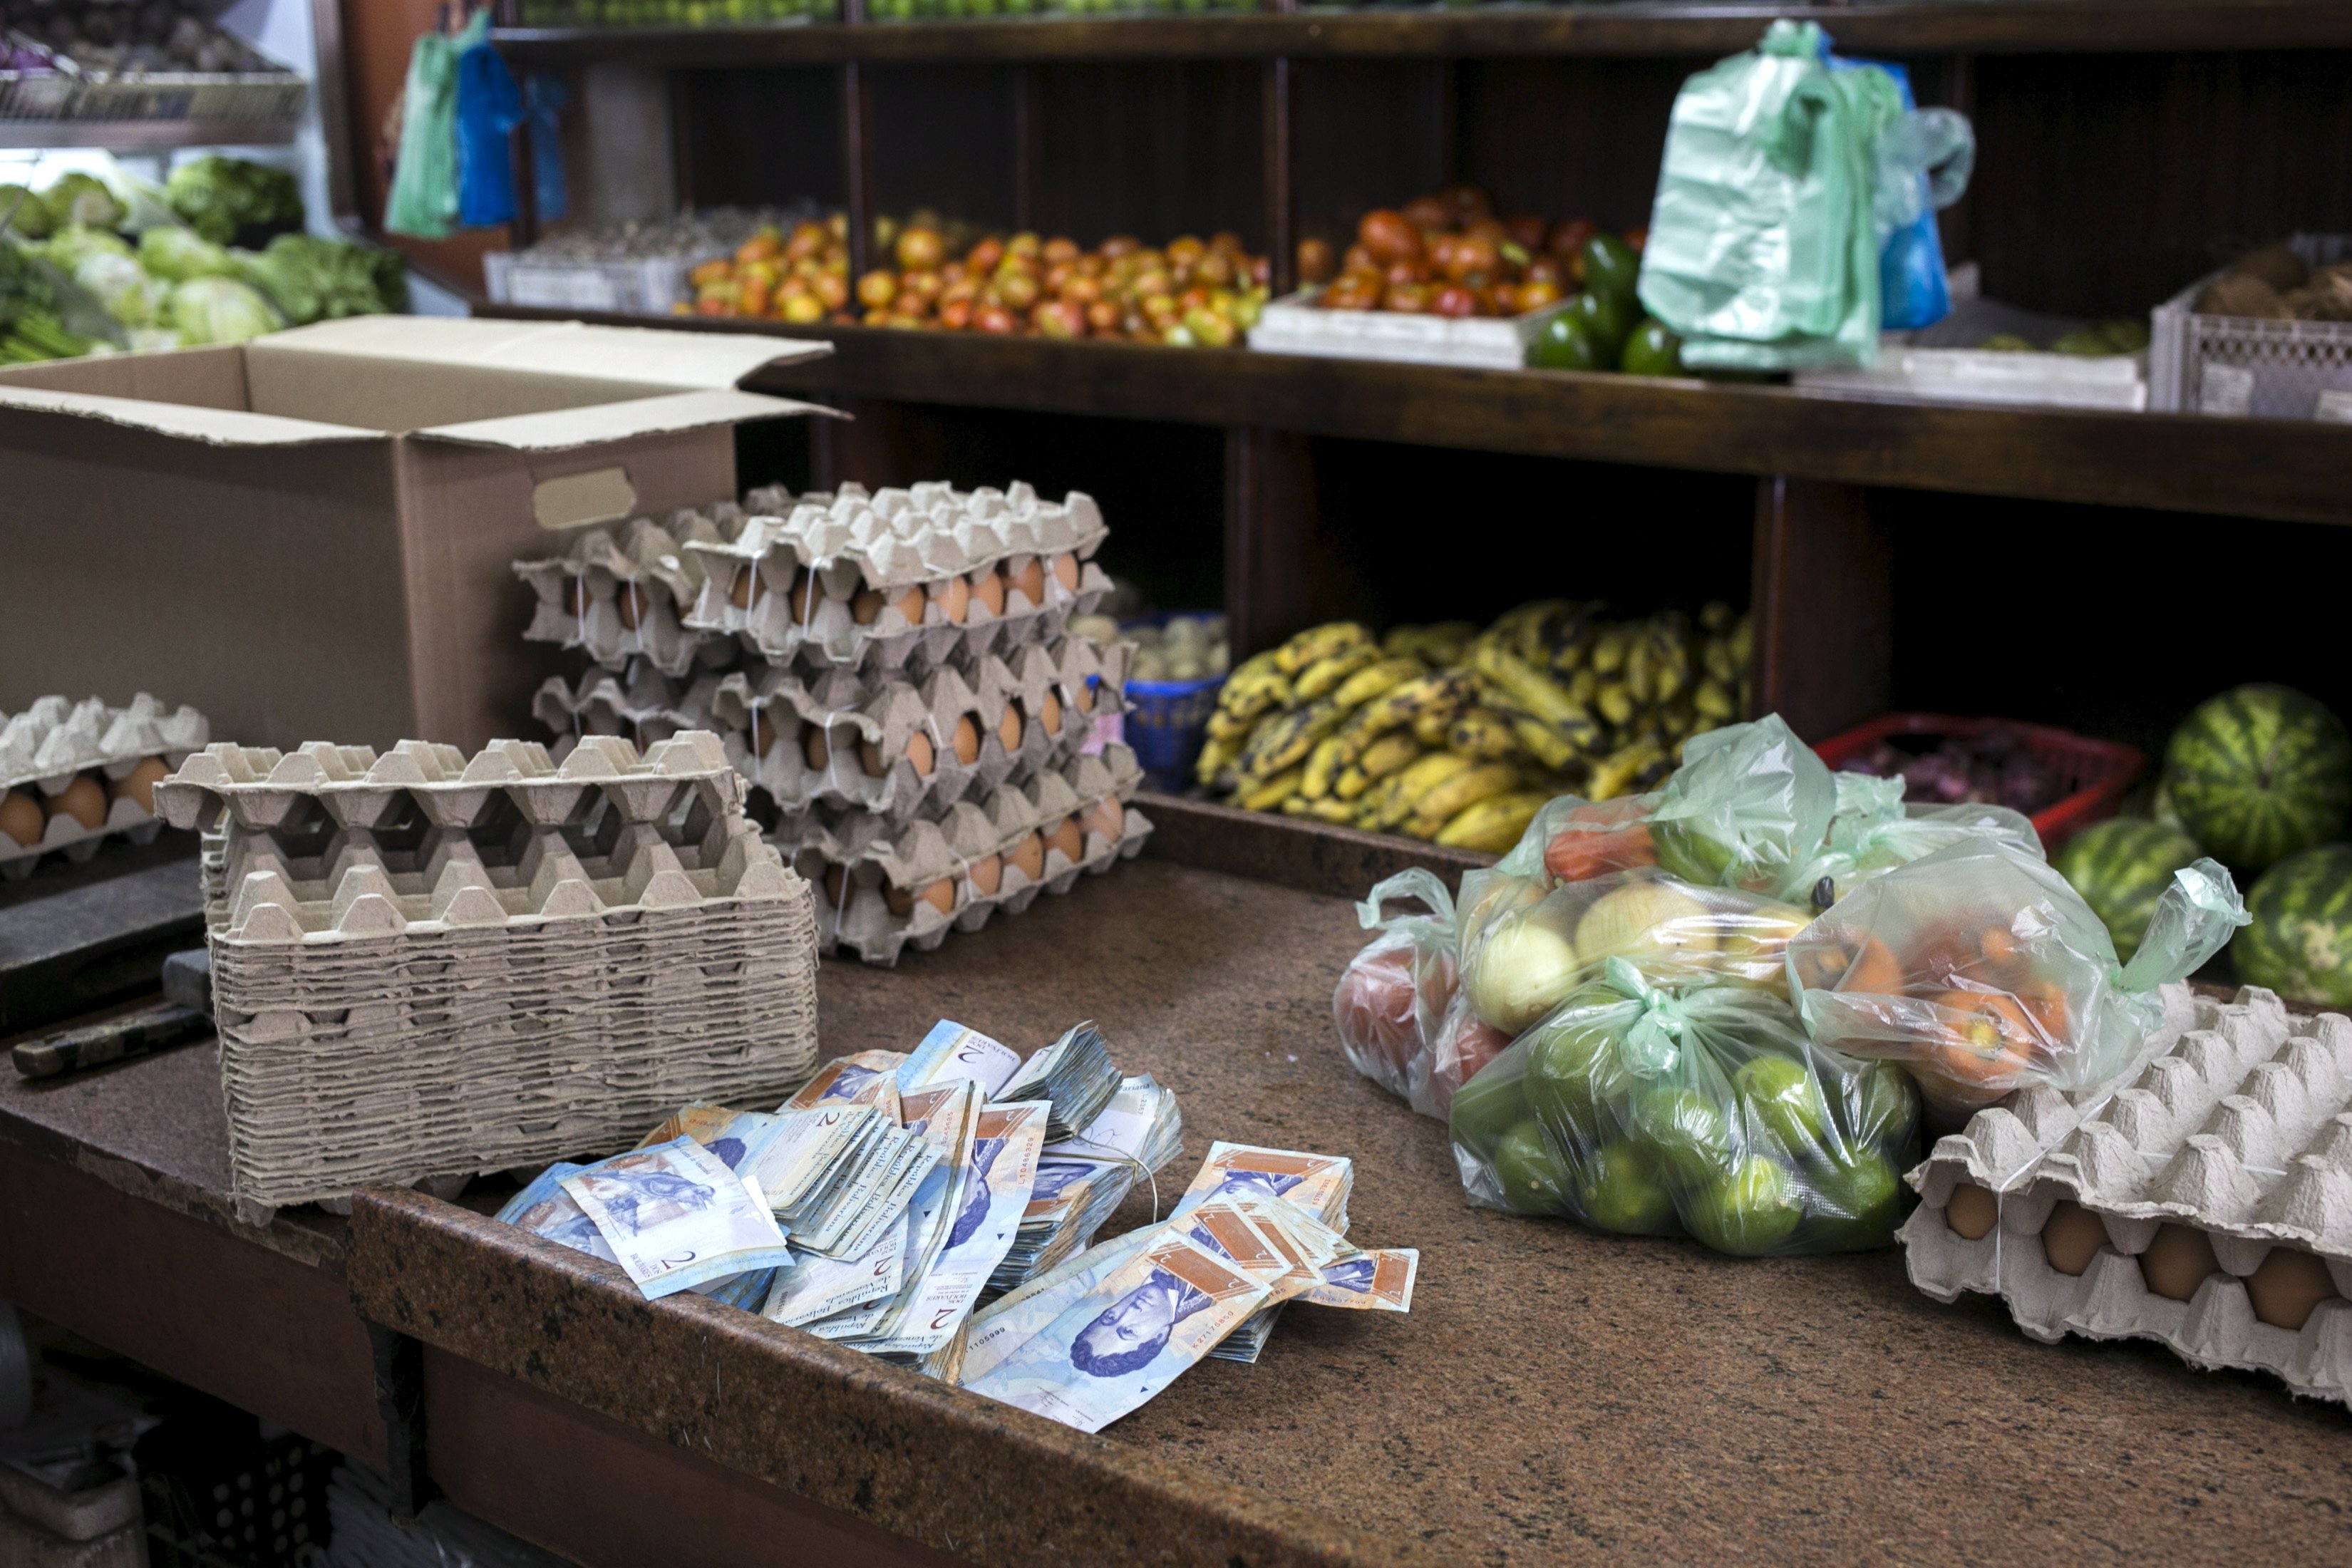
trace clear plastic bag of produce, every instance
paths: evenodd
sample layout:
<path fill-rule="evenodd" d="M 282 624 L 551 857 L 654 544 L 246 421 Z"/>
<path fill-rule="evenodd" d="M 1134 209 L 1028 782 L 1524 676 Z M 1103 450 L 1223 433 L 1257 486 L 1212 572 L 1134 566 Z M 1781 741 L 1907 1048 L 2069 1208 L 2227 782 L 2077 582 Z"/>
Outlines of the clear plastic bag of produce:
<path fill-rule="evenodd" d="M 2204 858 L 2175 874 L 2130 964 L 2119 965 L 2112 940 L 2097 916 L 2042 857 L 1998 837 L 1977 835 L 1868 881 L 1840 900 L 1790 945 L 1788 958 L 1802 1016 L 1818 1044 L 1853 1057 L 1900 1062 L 1910 1070 L 1932 1110 L 1955 1121 L 2029 1083 L 2047 1083 L 2067 1092 L 2095 1089 L 2126 1068 L 2146 1035 L 2162 1021 L 2157 986 L 2184 978 L 2219 951 L 2248 916 L 2226 870 Z"/>
<path fill-rule="evenodd" d="M 2008 807 L 1975 802 L 1948 805 L 1906 805 L 1906 780 L 1840 772 L 1834 776 L 1838 805 L 1820 853 L 1795 868 L 1781 888 L 1791 902 L 1805 902 L 1817 910 L 1825 910 L 1869 879 L 1972 837 L 1991 837 L 2037 859 L 2044 858 L 2043 847 L 2030 818 Z"/>
<path fill-rule="evenodd" d="M 1426 1080 L 1429 1055 L 1455 997 L 1454 904 L 1443 881 L 1428 870 L 1416 868 L 1395 875 L 1376 885 L 1356 908 L 1363 928 L 1380 932 L 1345 968 L 1334 994 L 1333 1015 L 1343 1050 L 1358 1071 L 1401 1097 L 1410 1098 L 1415 1068 Z M 1428 912 L 1383 915 L 1388 902 L 1418 900 Z"/>
<path fill-rule="evenodd" d="M 1603 1230 L 1633 1234 L 1688 1234 L 1720 1251 L 1746 1256 L 1863 1249 L 1887 1245 L 1903 1213 L 1899 1173 L 1916 1159 L 1916 1095 L 1899 1069 L 1845 1061 L 1812 1046 L 1785 998 L 1754 986 L 1655 987 L 1621 959 L 1530 1028 L 1454 1097 L 1450 1124 L 1456 1159 L 1471 1202 L 1522 1214 L 1567 1215 Z"/>

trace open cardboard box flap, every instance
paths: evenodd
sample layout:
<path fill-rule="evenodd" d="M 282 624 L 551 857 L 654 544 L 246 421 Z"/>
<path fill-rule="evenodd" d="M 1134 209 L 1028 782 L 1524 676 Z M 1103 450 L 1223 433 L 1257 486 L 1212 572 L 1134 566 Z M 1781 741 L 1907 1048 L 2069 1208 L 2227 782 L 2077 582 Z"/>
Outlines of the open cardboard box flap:
<path fill-rule="evenodd" d="M 554 450 L 751 418 L 815 411 L 814 406 L 735 391 L 738 382 L 766 364 L 827 354 L 830 344 L 753 335 L 448 318 L 363 317 L 289 330 L 233 348 L 100 358 L 0 371 L 0 407 L 112 422 L 171 437 L 226 446 L 293 446 L 415 432 L 448 441 L 528 450 Z"/>

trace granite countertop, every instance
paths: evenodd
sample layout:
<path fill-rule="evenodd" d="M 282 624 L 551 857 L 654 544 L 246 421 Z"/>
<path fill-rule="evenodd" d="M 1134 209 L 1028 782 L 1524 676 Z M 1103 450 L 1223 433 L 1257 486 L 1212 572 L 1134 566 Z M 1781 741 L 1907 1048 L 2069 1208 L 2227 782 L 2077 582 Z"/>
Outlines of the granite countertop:
<path fill-rule="evenodd" d="M 1171 1200 L 1215 1138 L 1347 1153 L 1358 1163 L 1350 1237 L 1365 1246 L 1418 1246 L 1423 1268 L 1410 1316 L 1289 1309 L 1256 1367 L 1208 1362 L 1097 1438 L 1087 1438 L 704 1301 L 638 1302 L 614 1270 L 411 1194 L 385 1205 L 413 1224 L 403 1310 L 560 1393 L 571 1378 L 625 1408 L 633 1390 L 671 1439 L 946 1548 L 968 1550 L 931 1521 L 967 1507 L 989 1521 L 979 1560 L 1018 1561 L 1027 1497 L 1062 1495 L 1061 1521 L 1093 1500 L 1104 1534 L 1033 1543 L 1037 1558 L 1089 1563 L 1139 1553 L 1110 1544 L 1160 1527 L 1153 1500 L 1185 1499 L 1238 1542 L 1299 1541 L 1300 1552 L 1233 1549 L 1232 1561 L 1493 1563 L 1778 1556 L 1867 1561 L 2336 1560 L 2352 1556 L 2352 1415 L 2252 1374 L 2198 1373 L 2156 1344 L 2033 1343 L 1989 1297 L 1941 1308 L 1908 1285 L 1898 1253 L 1751 1262 L 1716 1256 L 1689 1242 L 1615 1237 L 1465 1207 L 1444 1131 L 1351 1071 L 1335 1044 L 1328 1006 L 1338 971 L 1364 939 L 1348 902 L 1149 858 L 886 971 L 828 962 L 819 979 L 824 1054 L 910 1047 L 936 1017 L 953 1016 L 1024 1050 L 1091 1016 L 1127 1070 L 1150 1070 L 1181 1095 L 1186 1150 L 1160 1184 Z M 30 1121 L 201 1196 L 226 1176 L 207 1051 L 200 1047 L 46 1090 L 0 1084 L 0 1125 Z M 964 1486 L 907 1467 L 928 1426 L 982 1445 Z M 752 1395 L 764 1364 L 790 1374 L 762 1405 Z M 483 1256 L 483 1297 L 468 1298 L 467 1253 Z M 1140 1194 L 1104 1234 L 1150 1217 Z M 1171 1539 L 1154 1560 L 1199 1560 Z"/>

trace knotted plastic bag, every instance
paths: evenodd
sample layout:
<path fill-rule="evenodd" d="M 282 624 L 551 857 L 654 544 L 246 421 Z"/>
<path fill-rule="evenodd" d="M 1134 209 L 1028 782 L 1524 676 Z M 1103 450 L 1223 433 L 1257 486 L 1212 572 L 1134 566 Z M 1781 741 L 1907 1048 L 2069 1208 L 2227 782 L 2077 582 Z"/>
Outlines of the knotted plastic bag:
<path fill-rule="evenodd" d="M 1456 991 L 1454 904 L 1443 881 L 1428 870 L 1416 868 L 1397 874 L 1376 885 L 1356 909 L 1363 929 L 1380 932 L 1345 968 L 1335 991 L 1332 1012 L 1344 1053 L 1358 1071 L 1401 1097 L 1411 1097 L 1415 1072 L 1426 1082 L 1430 1054 Z M 1386 915 L 1386 904 L 1417 900 L 1428 911 Z"/>
<path fill-rule="evenodd" d="M 1954 1121 L 2028 1084 L 2044 1082 L 2068 1092 L 2095 1089 L 2126 1068 L 2145 1038 L 2163 1019 L 2157 987 L 2184 978 L 2217 952 L 2248 917 L 2227 871 L 2209 858 L 2177 871 L 2130 965 L 2120 965 L 2105 926 L 2060 875 L 2039 857 L 1999 837 L 1973 836 L 1864 884 L 1837 903 L 1789 946 L 1790 980 L 1815 1042 L 1854 1058 L 1900 1062 L 1911 1072 L 1931 1109 Z"/>
<path fill-rule="evenodd" d="M 454 36 L 431 31 L 418 37 L 414 47 L 404 91 L 401 132 L 383 224 L 388 232 L 425 239 L 447 238 L 459 210 L 457 89 L 458 57 L 486 41 L 491 14 L 485 6 Z"/>
<path fill-rule="evenodd" d="M 1638 288 L 1643 307 L 1683 337 L 1682 360 L 1692 367 L 1769 371 L 1874 363 L 1881 323 L 1880 235 L 1874 213 L 1878 135 L 1904 112 L 1899 90 L 1885 71 L 1868 66 L 1832 70 L 1818 25 L 1773 21 L 1756 51 L 1725 60 L 1685 82 L 1673 109 Z"/>
<path fill-rule="evenodd" d="M 1825 910 L 1871 879 L 1977 836 L 1997 838 L 2034 858 L 2044 858 L 2043 847 L 2031 819 L 2011 809 L 1991 804 L 1962 803 L 1947 805 L 1906 805 L 1904 779 L 1841 772 L 1835 775 L 1838 805 L 1820 853 L 1796 866 L 1779 889 L 1790 902 L 1805 902 L 1817 910 Z"/>
<path fill-rule="evenodd" d="M 1950 312 L 1948 278 L 1934 214 L 1954 204 L 1965 193 L 1976 146 L 1968 118 L 1950 109 L 1916 110 L 1906 68 L 1888 62 L 1853 60 L 1832 55 L 1827 63 L 1838 70 L 1864 65 L 1885 72 L 1896 86 L 1903 113 L 1881 132 L 1874 148 L 1874 219 L 1880 244 L 1881 326 L 1887 330 L 1911 330 L 1934 325 Z"/>
<path fill-rule="evenodd" d="M 1916 1159 L 1916 1099 L 1899 1070 L 1845 1062 L 1813 1047 L 1785 999 L 1748 986 L 1655 987 L 1621 959 L 1538 1023 L 1455 1096 L 1450 1124 L 1457 1163 L 1472 1203 L 1523 1214 L 1565 1215 L 1610 1232 L 1693 1236 L 1717 1250 L 1746 1256 L 1858 1249 L 1887 1245 L 1902 1212 L 1899 1173 Z"/>

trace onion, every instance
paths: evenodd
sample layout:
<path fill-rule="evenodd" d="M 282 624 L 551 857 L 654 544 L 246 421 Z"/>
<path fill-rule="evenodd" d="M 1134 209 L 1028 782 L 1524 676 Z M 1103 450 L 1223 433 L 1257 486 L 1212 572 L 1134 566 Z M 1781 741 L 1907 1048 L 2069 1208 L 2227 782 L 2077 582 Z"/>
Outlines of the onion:
<path fill-rule="evenodd" d="M 1580 967 L 1576 950 L 1568 938 L 1548 923 L 1515 916 L 1498 924 L 1486 935 L 1471 965 L 1466 989 L 1471 1008 L 1486 1023 L 1515 1037 L 1563 1000 L 1577 984 Z"/>

